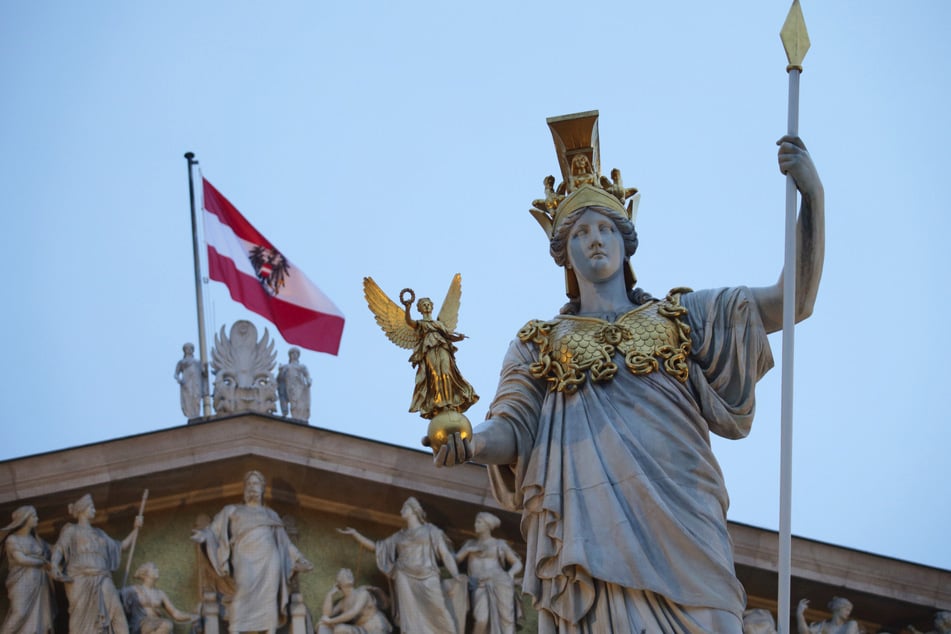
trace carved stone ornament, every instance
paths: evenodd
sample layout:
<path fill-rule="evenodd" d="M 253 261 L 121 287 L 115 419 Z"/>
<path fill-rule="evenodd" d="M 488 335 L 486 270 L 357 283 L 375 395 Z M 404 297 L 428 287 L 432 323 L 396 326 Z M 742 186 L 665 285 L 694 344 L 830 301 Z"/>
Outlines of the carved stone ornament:
<path fill-rule="evenodd" d="M 215 376 L 214 387 L 214 406 L 216 414 L 230 414 L 250 411 L 263 414 L 271 414 L 276 411 L 277 387 L 272 372 L 276 361 L 275 343 L 270 339 L 266 328 L 263 337 L 258 341 L 256 328 L 250 321 L 238 320 L 231 326 L 230 334 L 226 336 L 224 325 L 215 336 L 215 344 L 212 350 L 212 368 Z"/>

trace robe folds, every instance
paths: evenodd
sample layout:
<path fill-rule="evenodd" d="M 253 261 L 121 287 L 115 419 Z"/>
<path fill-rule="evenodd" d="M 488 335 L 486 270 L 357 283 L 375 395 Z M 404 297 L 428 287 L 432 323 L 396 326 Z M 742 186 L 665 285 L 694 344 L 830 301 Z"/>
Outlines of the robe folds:
<path fill-rule="evenodd" d="M 688 313 L 680 319 L 690 327 L 691 347 L 687 382 L 681 382 L 661 369 L 639 376 L 628 371 L 617 354 L 620 369 L 611 381 L 595 382 L 589 377 L 574 391 L 551 391 L 545 378 L 533 378 L 528 367 L 539 357 L 536 345 L 516 340 L 511 345 L 503 363 L 499 388 L 488 417 L 496 424 L 510 425 L 516 439 L 517 457 L 513 465 L 490 465 L 489 472 L 494 494 L 504 507 L 522 512 L 521 530 L 527 544 L 523 589 L 531 595 L 540 614 L 540 632 L 636 631 L 661 632 L 719 631 L 739 631 L 746 595 L 734 572 L 731 540 L 727 530 L 728 498 L 722 473 L 710 446 L 710 432 L 732 439 L 748 435 L 755 410 L 755 383 L 772 367 L 772 356 L 756 305 L 747 287 L 684 293 L 680 300 Z"/>
<path fill-rule="evenodd" d="M 272 509 L 262 506 L 230 505 L 223 508 L 202 532 L 205 538 L 205 553 L 218 575 L 233 578 L 235 589 L 227 617 L 231 632 L 270 630 L 284 623 L 288 615 L 290 596 L 288 585 L 295 563 L 303 556 L 290 541 L 279 516 Z"/>
<path fill-rule="evenodd" d="M 403 529 L 387 538 L 377 542 L 375 551 L 377 567 L 391 580 L 392 592 L 395 602 L 395 615 L 401 631 L 416 634 L 449 634 L 462 632 L 467 609 L 466 582 L 464 578 L 442 580 L 439 565 L 439 549 L 448 547 L 448 540 L 442 531 L 432 524 L 425 523 L 418 527 Z"/>
<path fill-rule="evenodd" d="M 121 542 L 113 539 L 100 529 L 94 527 L 68 523 L 63 527 L 54 549 L 53 558 L 65 561 L 65 575 L 71 580 L 64 583 L 69 605 L 69 632 L 80 632 L 116 634 L 128 634 L 128 627 L 119 595 L 112 578 L 112 572 L 119 568 L 122 548 Z"/>

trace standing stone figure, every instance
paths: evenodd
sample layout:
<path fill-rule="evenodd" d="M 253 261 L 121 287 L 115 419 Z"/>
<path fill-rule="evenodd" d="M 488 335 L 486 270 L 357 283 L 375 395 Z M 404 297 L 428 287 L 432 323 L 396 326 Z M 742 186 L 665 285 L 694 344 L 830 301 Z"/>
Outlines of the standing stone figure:
<path fill-rule="evenodd" d="M 154 586 L 159 577 L 158 567 L 152 562 L 146 562 L 137 569 L 133 577 L 141 583 L 132 586 L 128 586 L 122 589 L 121 595 L 129 626 L 130 634 L 171 634 L 173 630 L 173 620 L 164 617 L 162 613 L 165 612 L 175 620 L 181 622 L 198 619 L 198 615 L 182 612 L 173 605 L 165 592 Z"/>
<path fill-rule="evenodd" d="M 174 378 L 180 385 L 181 408 L 186 418 L 191 419 L 201 416 L 200 406 L 203 390 L 202 370 L 200 361 L 194 357 L 194 345 L 186 342 L 183 346 L 183 358 L 176 363 Z"/>
<path fill-rule="evenodd" d="M 474 528 L 478 539 L 467 541 L 456 554 L 457 563 L 467 563 L 470 595 L 470 612 L 472 619 L 471 634 L 514 634 L 521 615 L 521 603 L 514 579 L 524 568 L 518 556 L 506 541 L 492 537 L 491 531 L 500 525 L 499 518 L 489 513 L 481 512 L 476 515 Z"/>
<path fill-rule="evenodd" d="M 828 604 L 828 608 L 832 613 L 832 617 L 827 620 L 807 625 L 805 614 L 809 602 L 806 598 L 799 601 L 796 613 L 798 629 L 799 634 L 860 634 L 860 629 L 857 621 L 849 619 L 853 606 L 849 600 L 841 597 L 833 597 Z"/>
<path fill-rule="evenodd" d="M 310 390 L 312 383 L 307 367 L 299 362 L 301 352 L 299 348 L 293 347 L 288 350 L 289 363 L 279 366 L 277 377 L 278 392 L 282 415 L 301 420 L 309 420 L 310 414 Z"/>
<path fill-rule="evenodd" d="M 34 533 L 39 519 L 33 506 L 22 506 L 13 511 L 11 523 L 0 530 L 0 538 L 8 565 L 8 574 L 6 584 L 10 608 L 0 626 L 0 634 L 51 634 L 53 630 L 53 603 L 52 584 L 48 573 L 50 558 L 50 547 Z"/>
<path fill-rule="evenodd" d="M 616 632 L 666 632 L 677 622 L 678 631 L 740 634 L 746 596 L 736 576 L 727 521 L 728 498 L 723 475 L 710 446 L 710 432 L 732 439 L 747 436 L 753 419 L 755 382 L 773 365 L 767 334 L 782 329 L 782 282 L 759 288 L 740 287 L 697 291 L 677 287 L 659 301 L 637 287 L 629 259 L 637 248 L 633 200 L 628 204 L 601 185 L 596 112 L 549 119 L 568 195 L 553 211 L 534 213 L 548 236 L 551 256 L 564 268 L 569 303 L 554 318 L 528 321 L 503 359 L 496 399 L 470 441 L 457 434 L 435 453 L 436 466 L 449 466 L 469 460 L 487 464 L 494 495 L 505 508 L 522 513 L 521 528 L 527 547 L 523 586 L 539 612 L 539 634 L 606 631 L 605 622 Z M 811 315 L 819 283 L 824 253 L 824 191 L 813 163 L 800 138 L 786 136 L 779 141 L 779 171 L 791 175 L 803 197 L 798 226 L 796 320 Z M 666 244 L 671 259 L 690 247 L 690 233 L 673 221 Z"/>
<path fill-rule="evenodd" d="M 276 411 L 277 391 L 272 373 L 275 363 L 274 341 L 270 339 L 266 328 L 261 340 L 257 340 L 257 329 L 250 321 L 238 320 L 232 326 L 227 336 L 224 327 L 215 336 L 215 344 L 212 350 L 212 368 L 215 375 L 213 400 L 216 414 L 230 414 L 248 412 L 271 414 Z"/>
<path fill-rule="evenodd" d="M 416 634 L 462 634 L 465 623 L 465 578 L 460 575 L 448 540 L 442 530 L 427 522 L 425 513 L 417 500 L 410 496 L 401 508 L 401 515 L 407 527 L 389 537 L 374 543 L 352 528 L 339 529 L 340 533 L 352 536 L 363 548 L 376 553 L 377 568 L 391 579 L 395 603 L 394 616 L 402 632 Z M 440 561 L 453 578 L 443 584 L 441 580 Z"/>
<path fill-rule="evenodd" d="M 380 609 L 375 595 L 368 586 L 355 587 L 353 573 L 348 569 L 341 569 L 336 576 L 336 583 L 326 594 L 322 608 L 322 617 L 319 622 L 317 634 L 389 634 L 392 630 L 392 626 Z"/>
<path fill-rule="evenodd" d="M 89 634 L 103 632 L 111 634 L 128 634 L 128 627 L 121 601 L 112 579 L 112 572 L 119 568 L 121 553 L 131 545 L 143 523 L 142 515 L 136 516 L 133 531 L 121 542 L 113 539 L 100 529 L 91 526 L 91 521 L 97 514 L 91 495 L 87 494 L 68 506 L 69 513 L 76 519 L 76 524 L 68 523 L 62 528 L 52 553 L 51 567 L 54 578 L 64 583 L 69 605 L 69 634 Z"/>
<path fill-rule="evenodd" d="M 271 634 L 288 619 L 290 603 L 289 583 L 294 573 L 313 570 L 313 566 L 291 542 L 278 515 L 264 504 L 265 478 L 259 471 L 249 471 L 245 477 L 244 504 L 227 505 L 215 516 L 206 528 L 194 529 L 192 540 L 204 545 L 203 552 L 219 577 L 232 577 L 235 590 L 228 609 L 229 633 L 266 631 Z"/>

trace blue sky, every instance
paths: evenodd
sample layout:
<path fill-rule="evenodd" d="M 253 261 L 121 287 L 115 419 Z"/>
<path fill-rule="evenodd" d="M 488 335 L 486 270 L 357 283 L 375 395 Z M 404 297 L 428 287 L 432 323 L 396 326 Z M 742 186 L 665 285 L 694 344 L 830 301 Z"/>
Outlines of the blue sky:
<path fill-rule="evenodd" d="M 0 323 L 8 342 L 1 372 L 3 460 L 183 424 L 173 372 L 183 342 L 197 339 L 185 153 L 195 151 L 205 176 L 342 308 L 348 319 L 339 357 L 303 352 L 315 381 L 311 425 L 415 447 L 426 425 L 407 411 L 414 377 L 405 352 L 386 341 L 362 300 L 362 277 L 370 275 L 394 297 L 404 286 L 440 301 L 456 271 L 463 277 L 459 365 L 483 398 L 468 414 L 481 421 L 493 393 L 505 347 L 525 320 L 554 315 L 563 301 L 562 278 L 527 207 L 557 164 L 545 117 L 600 109 L 602 165 L 621 168 L 626 184 L 642 191 L 638 225 L 641 247 L 633 262 L 642 286 L 657 295 L 672 287 L 772 284 L 781 269 L 784 181 L 776 167 L 774 142 L 785 131 L 787 75 L 778 33 L 790 5 L 784 1 L 746 0 L 722 3 L 503 3 L 494 0 L 458 6 L 442 3 L 191 2 L 7 3 L 0 4 L 0 175 L 9 290 Z M 801 131 L 820 170 L 827 192 L 827 262 L 814 317 L 797 328 L 793 532 L 797 535 L 949 569 L 947 465 L 951 434 L 944 390 L 951 376 L 944 351 L 945 277 L 951 268 L 949 208 L 942 191 L 950 166 L 948 116 L 951 5 L 942 0 L 806 2 L 802 6 L 813 43 L 802 75 Z M 780 337 L 772 337 L 776 368 L 760 383 L 758 416 L 749 439 L 714 442 L 731 492 L 731 520 L 772 528 L 778 527 Z M 221 284 L 211 283 L 205 295 L 211 331 L 245 317 L 275 337 L 275 329 L 230 300 Z"/>

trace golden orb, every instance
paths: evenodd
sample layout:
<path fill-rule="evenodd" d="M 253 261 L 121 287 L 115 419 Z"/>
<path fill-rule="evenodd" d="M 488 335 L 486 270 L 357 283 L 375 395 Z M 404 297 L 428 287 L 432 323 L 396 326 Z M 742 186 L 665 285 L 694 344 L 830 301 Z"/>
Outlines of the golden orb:
<path fill-rule="evenodd" d="M 473 434 L 472 427 L 468 419 L 462 414 L 453 410 L 444 410 L 431 419 L 427 431 L 427 435 L 434 453 L 438 451 L 447 441 L 451 435 L 458 432 L 463 439 L 471 439 Z"/>

